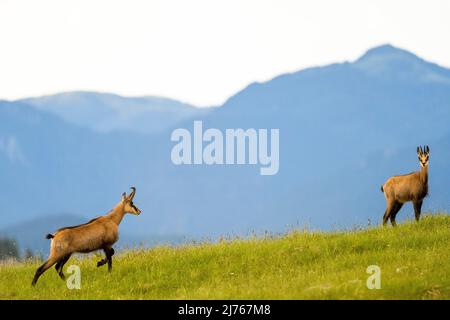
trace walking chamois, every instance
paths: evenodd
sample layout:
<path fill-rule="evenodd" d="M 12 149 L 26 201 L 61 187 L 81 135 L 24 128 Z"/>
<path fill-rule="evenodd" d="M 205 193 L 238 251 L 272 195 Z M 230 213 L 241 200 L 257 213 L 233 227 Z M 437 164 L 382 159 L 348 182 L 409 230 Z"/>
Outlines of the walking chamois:
<path fill-rule="evenodd" d="M 388 179 L 381 189 L 385 196 L 387 205 L 385 213 L 383 217 L 383 225 L 386 225 L 388 219 L 390 219 L 392 225 L 396 226 L 395 218 L 397 214 L 402 207 L 404 203 L 412 201 L 414 208 L 416 221 L 419 221 L 420 217 L 423 200 L 428 194 L 428 172 L 429 152 L 430 150 L 428 146 L 423 147 L 416 147 L 420 165 L 420 171 L 414 172 L 406 175 L 394 176 Z"/>
<path fill-rule="evenodd" d="M 73 253 L 87 253 L 101 249 L 103 249 L 106 257 L 97 263 L 97 268 L 108 263 L 108 271 L 112 271 L 112 257 L 114 253 L 112 246 L 118 239 L 118 227 L 124 216 L 127 213 L 138 215 L 142 212 L 133 203 L 133 199 L 137 188 L 131 187 L 132 191 L 128 196 L 124 192 L 119 203 L 106 215 L 95 218 L 87 223 L 76 226 L 62 228 L 53 233 L 46 236 L 47 239 L 51 239 L 50 254 L 46 262 L 38 268 L 33 279 L 32 284 L 34 286 L 42 274 L 48 269 L 56 263 L 56 270 L 60 277 L 64 280 L 63 266 L 69 259 Z"/>

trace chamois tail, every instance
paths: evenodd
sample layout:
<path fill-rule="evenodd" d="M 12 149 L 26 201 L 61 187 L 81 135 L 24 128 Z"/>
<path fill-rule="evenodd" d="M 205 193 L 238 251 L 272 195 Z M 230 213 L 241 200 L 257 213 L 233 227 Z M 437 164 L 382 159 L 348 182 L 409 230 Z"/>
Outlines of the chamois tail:
<path fill-rule="evenodd" d="M 381 188 L 381 192 L 384 192 L 384 189 L 382 185 Z"/>
<path fill-rule="evenodd" d="M 54 235 L 50 234 L 47 234 L 45 238 L 47 239 L 51 239 L 54 238 Z"/>

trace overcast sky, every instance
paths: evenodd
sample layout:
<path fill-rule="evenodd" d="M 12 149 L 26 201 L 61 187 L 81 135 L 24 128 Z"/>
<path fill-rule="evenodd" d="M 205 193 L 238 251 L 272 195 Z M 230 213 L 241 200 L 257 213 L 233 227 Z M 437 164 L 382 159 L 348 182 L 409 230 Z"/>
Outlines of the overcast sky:
<path fill-rule="evenodd" d="M 379 1 L 350 0 L 346 1 L 228 0 L 223 1 L 205 0 L 90 1 L 40 0 L 0 0 L 0 98 L 11 99 L 75 90 L 91 90 L 116 93 L 128 96 L 143 95 L 159 95 L 173 98 L 201 106 L 218 105 L 251 82 L 268 80 L 281 73 L 295 71 L 306 67 L 356 59 L 370 47 L 387 43 L 409 50 L 428 60 L 450 68 L 450 1 Z"/>

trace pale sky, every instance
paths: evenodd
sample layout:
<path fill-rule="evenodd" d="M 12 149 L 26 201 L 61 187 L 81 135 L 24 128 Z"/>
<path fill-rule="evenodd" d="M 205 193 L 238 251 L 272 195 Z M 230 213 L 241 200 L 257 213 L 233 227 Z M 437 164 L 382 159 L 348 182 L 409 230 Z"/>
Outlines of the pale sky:
<path fill-rule="evenodd" d="M 76 90 L 90 90 L 115 93 L 127 96 L 154 95 L 169 97 L 200 106 L 218 105 L 253 81 L 266 81 L 279 74 L 298 70 L 307 67 L 355 59 L 373 46 L 388 43 L 409 50 L 426 59 L 450 68 L 450 1 L 401 1 L 379 1 L 346 0 L 332 1 L 256 0 L 160 0 L 137 1 L 133 0 L 72 0 L 0 0 L 0 99 L 13 99 Z"/>

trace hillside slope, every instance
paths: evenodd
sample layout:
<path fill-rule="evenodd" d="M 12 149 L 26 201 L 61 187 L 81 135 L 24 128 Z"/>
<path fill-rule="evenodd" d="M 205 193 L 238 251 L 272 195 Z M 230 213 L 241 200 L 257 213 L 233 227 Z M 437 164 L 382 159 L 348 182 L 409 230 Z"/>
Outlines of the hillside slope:
<path fill-rule="evenodd" d="M 115 257 L 113 272 L 109 275 L 105 268 L 95 268 L 99 256 L 82 259 L 72 259 L 66 266 L 77 264 L 81 269 L 81 290 L 68 290 L 64 282 L 59 279 L 53 268 L 43 275 L 34 289 L 29 285 L 38 263 L 13 264 L 0 266 L 0 298 L 5 299 L 450 299 L 450 249 L 448 245 L 450 234 L 450 215 L 427 215 L 420 223 L 408 222 L 396 228 L 370 227 L 368 229 L 325 233 L 297 230 L 282 236 L 267 237 L 263 239 L 226 240 L 216 244 L 207 243 L 187 245 L 179 247 L 160 247 L 149 250 L 124 251 Z M 381 270 L 381 290 L 367 290 L 366 282 L 369 275 L 366 271 L 369 265 L 378 265 Z"/>

